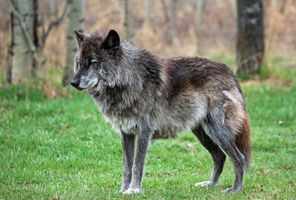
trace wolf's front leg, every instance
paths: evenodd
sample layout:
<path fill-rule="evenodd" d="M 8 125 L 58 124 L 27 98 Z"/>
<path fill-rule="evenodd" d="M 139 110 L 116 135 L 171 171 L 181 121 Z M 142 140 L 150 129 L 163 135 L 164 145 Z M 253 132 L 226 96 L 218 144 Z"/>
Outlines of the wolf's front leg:
<path fill-rule="evenodd" d="M 122 131 L 121 130 L 122 138 L 122 142 L 123 156 L 124 170 L 122 180 L 121 193 L 125 192 L 128 188 L 130 184 L 132 175 L 132 170 L 134 155 L 134 151 L 135 135 L 127 134 Z"/>
<path fill-rule="evenodd" d="M 141 186 L 143 174 L 144 165 L 145 161 L 146 153 L 150 138 L 152 134 L 152 132 L 150 128 L 149 127 L 147 122 L 143 122 L 140 126 L 140 129 L 139 134 L 137 140 L 137 147 L 132 170 L 132 179 L 128 189 L 123 193 L 126 194 L 141 193 Z"/>

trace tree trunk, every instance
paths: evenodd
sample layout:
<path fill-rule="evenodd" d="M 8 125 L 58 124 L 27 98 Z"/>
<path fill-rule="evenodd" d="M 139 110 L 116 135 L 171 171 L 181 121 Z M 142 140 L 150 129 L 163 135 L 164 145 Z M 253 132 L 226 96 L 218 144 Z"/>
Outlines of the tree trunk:
<path fill-rule="evenodd" d="M 67 16 L 68 24 L 67 34 L 66 43 L 67 51 L 66 60 L 66 64 L 63 78 L 62 83 L 64 86 L 68 85 L 73 77 L 73 67 L 74 57 L 77 50 L 77 46 L 74 31 L 79 29 L 81 30 L 83 29 L 84 19 L 84 4 L 85 4 L 84 0 L 69 0 L 69 11 Z"/>
<path fill-rule="evenodd" d="M 202 16 L 202 12 L 204 0 L 196 0 L 195 5 L 195 31 L 196 39 L 197 51 L 198 53 L 200 48 L 199 39 L 200 33 L 199 35 L 201 22 Z"/>
<path fill-rule="evenodd" d="M 35 47 L 38 52 L 39 48 L 39 44 L 38 29 L 38 0 L 33 0 L 33 22 L 32 26 L 33 32 L 33 42 Z M 37 75 L 37 71 L 39 67 L 39 63 L 37 59 L 34 57 L 33 56 L 32 65 L 31 75 L 34 77 Z"/>
<path fill-rule="evenodd" d="M 50 3 L 50 14 L 52 18 L 56 19 L 58 16 L 58 1 L 56 0 L 51 0 Z"/>
<path fill-rule="evenodd" d="M 8 51 L 8 62 L 7 75 L 6 79 L 8 83 L 12 83 L 12 62 L 13 54 L 14 38 L 14 26 L 13 21 L 14 23 L 14 17 L 13 12 L 10 12 L 10 28 L 9 26 L 10 30 L 9 32 L 10 34 L 10 43 Z"/>
<path fill-rule="evenodd" d="M 33 59 L 33 53 L 28 40 L 33 38 L 33 0 L 26 0 L 28 1 L 20 0 L 14 0 L 13 2 L 17 9 L 21 17 L 21 20 L 13 14 L 12 21 L 12 30 L 13 30 L 11 38 L 12 40 L 12 51 L 11 53 L 12 57 L 11 82 L 14 83 L 22 82 L 32 75 L 31 74 Z M 28 34 L 26 38 L 23 28 L 25 28 Z M 22 23 L 26 25 L 22 27 Z"/>
<path fill-rule="evenodd" d="M 162 28 L 166 29 L 163 31 L 164 33 L 165 40 L 168 45 L 172 45 L 173 41 L 173 37 L 171 29 L 172 23 L 171 24 L 171 19 L 168 6 L 165 0 L 160 0 L 161 5 L 163 12 L 165 23 L 167 26 Z"/>
<path fill-rule="evenodd" d="M 170 30 L 172 38 L 172 42 L 173 41 L 177 38 L 177 0 L 171 0 L 170 3 L 170 8 L 171 6 L 170 13 Z"/>
<path fill-rule="evenodd" d="M 238 67 L 238 74 L 254 74 L 258 73 L 263 60 L 264 54 L 264 23 L 263 4 L 262 0 L 237 0 L 237 23 L 238 29 L 237 36 L 236 53 L 237 51 L 236 59 Z"/>
<path fill-rule="evenodd" d="M 145 18 L 145 22 L 149 27 L 151 24 L 151 12 L 152 4 L 152 0 L 145 0 L 144 5 Z"/>
<path fill-rule="evenodd" d="M 133 25 L 131 9 L 131 4 L 134 2 L 130 2 L 133 0 L 124 0 L 124 25 L 126 38 L 128 41 L 132 41 L 133 35 Z"/>

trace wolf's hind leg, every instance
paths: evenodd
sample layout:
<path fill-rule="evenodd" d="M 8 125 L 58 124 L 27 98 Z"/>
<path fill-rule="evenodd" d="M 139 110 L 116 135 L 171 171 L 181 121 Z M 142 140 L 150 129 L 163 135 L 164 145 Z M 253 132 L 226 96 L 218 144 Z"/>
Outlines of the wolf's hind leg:
<path fill-rule="evenodd" d="M 208 150 L 211 155 L 213 162 L 213 167 L 211 179 L 207 181 L 200 182 L 195 184 L 195 186 L 200 187 L 208 186 L 212 186 L 216 184 L 223 170 L 223 168 L 226 157 L 222 150 L 219 147 L 219 146 L 214 143 L 204 131 L 202 127 L 200 126 L 197 127 L 191 130 L 198 139 L 203 146 Z"/>
<path fill-rule="evenodd" d="M 123 156 L 124 170 L 122 180 L 121 193 L 125 192 L 128 188 L 130 184 L 132 175 L 132 170 L 134 154 L 135 135 L 125 134 L 127 133 L 122 132 L 122 142 Z"/>
<path fill-rule="evenodd" d="M 231 159 L 234 167 L 235 175 L 235 180 L 232 188 L 225 190 L 225 192 L 238 192 L 242 190 L 242 185 L 244 170 L 244 157 L 242 153 L 240 152 L 235 144 L 234 138 L 234 134 L 230 133 L 225 124 L 224 112 L 222 108 L 216 108 L 211 111 L 211 112 L 203 122 L 201 123 L 203 128 L 206 133 Z"/>

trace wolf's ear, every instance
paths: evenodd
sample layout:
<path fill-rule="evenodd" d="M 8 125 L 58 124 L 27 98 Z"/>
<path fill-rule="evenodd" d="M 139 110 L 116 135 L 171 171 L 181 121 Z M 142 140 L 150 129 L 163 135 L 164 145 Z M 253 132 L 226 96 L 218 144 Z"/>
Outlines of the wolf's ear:
<path fill-rule="evenodd" d="M 81 31 L 83 30 L 76 30 L 75 33 L 77 41 L 78 46 L 80 47 L 81 45 L 85 40 L 87 36 L 87 34 L 83 32 Z"/>
<path fill-rule="evenodd" d="M 110 49 L 118 47 L 120 44 L 120 38 L 118 34 L 115 30 L 110 30 L 105 40 L 104 40 L 102 44 L 102 48 L 106 49 Z"/>

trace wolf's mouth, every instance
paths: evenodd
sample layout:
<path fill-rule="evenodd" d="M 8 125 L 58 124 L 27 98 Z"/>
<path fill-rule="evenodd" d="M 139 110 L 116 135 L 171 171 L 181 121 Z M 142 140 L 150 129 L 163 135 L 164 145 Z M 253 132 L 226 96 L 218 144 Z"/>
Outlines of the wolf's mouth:
<path fill-rule="evenodd" d="M 98 93 L 98 89 L 99 83 L 98 81 L 95 83 L 90 85 L 90 87 L 88 87 L 88 91 L 92 93 Z"/>

